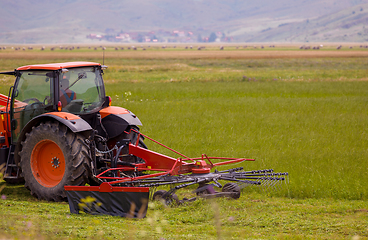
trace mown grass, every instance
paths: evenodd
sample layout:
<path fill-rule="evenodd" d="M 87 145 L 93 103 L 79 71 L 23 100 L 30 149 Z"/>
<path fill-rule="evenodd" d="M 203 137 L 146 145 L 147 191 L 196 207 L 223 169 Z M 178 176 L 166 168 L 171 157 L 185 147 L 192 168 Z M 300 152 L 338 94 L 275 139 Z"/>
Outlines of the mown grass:
<path fill-rule="evenodd" d="M 211 59 L 185 60 L 117 60 L 109 64 L 110 68 L 106 77 L 106 81 L 149 82 L 196 82 L 200 81 L 204 82 L 221 81 L 228 82 L 251 81 L 319 81 L 323 80 L 330 81 L 346 81 L 367 80 L 367 72 L 366 66 L 368 58 L 349 58 L 345 59 L 329 58 L 319 59 L 313 58 L 311 59 L 235 59 L 230 60 L 224 59 L 217 60 Z"/>
<path fill-rule="evenodd" d="M 166 208 L 158 204 L 150 205 L 146 220 L 131 220 L 106 216 L 70 215 L 66 204 L 42 202 L 32 198 L 22 186 L 8 186 L 2 191 L 7 200 L 0 200 L 3 209 L 1 229 L 5 236 L 37 238 L 92 238 L 105 239 L 122 238 L 211 239 L 221 238 L 226 239 L 266 238 L 285 239 L 305 238 L 336 239 L 350 238 L 356 235 L 367 238 L 368 180 L 367 147 L 367 104 L 368 98 L 367 57 L 281 58 L 220 58 L 175 58 L 175 50 L 170 57 L 158 59 L 144 58 L 109 58 L 104 61 L 110 67 L 105 71 L 106 91 L 113 99 L 113 105 L 124 107 L 134 112 L 143 122 L 141 132 L 191 157 L 199 157 L 203 152 L 210 156 L 242 157 L 255 158 L 256 162 L 248 162 L 240 164 L 248 170 L 267 168 L 290 173 L 289 185 L 279 190 L 245 188 L 239 200 L 218 199 L 214 201 L 203 200 L 183 206 Z M 67 58 L 52 58 L 54 53 L 37 52 L 34 59 L 0 58 L 0 71 L 10 70 L 23 65 L 41 63 L 83 60 L 102 62 L 99 58 L 87 55 L 83 58 L 73 53 Z M 0 92 L 6 95 L 14 78 L 0 75 Z M 164 153 L 168 152 L 147 141 L 149 148 Z M 190 189 L 178 192 L 179 197 L 190 196 Z"/>
<path fill-rule="evenodd" d="M 27 190 L 20 186 L 8 186 L 2 191 L 8 198 L 0 200 L 0 204 L 2 211 L 0 215 L 0 236 L 4 238 L 29 239 L 348 239 L 353 237 L 361 239 L 368 239 L 367 218 L 368 205 L 366 201 L 350 200 L 316 199 L 296 199 L 273 197 L 264 194 L 250 193 L 244 190 L 240 199 L 236 200 L 222 199 L 202 200 L 179 206 L 166 207 L 156 202 L 150 202 L 146 219 L 128 219 L 119 217 L 103 216 L 96 216 L 84 214 L 70 214 L 67 203 L 50 203 L 31 198 Z M 184 194 L 191 194 L 187 189 Z"/>

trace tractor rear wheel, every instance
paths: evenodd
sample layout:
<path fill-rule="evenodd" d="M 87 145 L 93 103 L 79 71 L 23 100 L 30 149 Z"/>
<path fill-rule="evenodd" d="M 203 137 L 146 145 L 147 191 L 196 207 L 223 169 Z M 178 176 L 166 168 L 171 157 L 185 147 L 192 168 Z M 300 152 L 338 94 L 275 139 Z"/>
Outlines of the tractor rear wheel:
<path fill-rule="evenodd" d="M 89 148 L 85 141 L 84 137 L 78 134 L 72 132 L 65 126 L 57 122 L 46 122 L 32 128 L 31 132 L 26 134 L 26 139 L 22 143 L 22 147 L 20 165 L 24 175 L 25 185 L 31 192 L 31 194 L 41 199 L 57 201 L 62 201 L 66 199 L 66 195 L 64 189 L 64 185 L 80 186 L 85 184 L 88 178 L 88 174 L 86 169 L 84 163 L 90 164 Z"/>

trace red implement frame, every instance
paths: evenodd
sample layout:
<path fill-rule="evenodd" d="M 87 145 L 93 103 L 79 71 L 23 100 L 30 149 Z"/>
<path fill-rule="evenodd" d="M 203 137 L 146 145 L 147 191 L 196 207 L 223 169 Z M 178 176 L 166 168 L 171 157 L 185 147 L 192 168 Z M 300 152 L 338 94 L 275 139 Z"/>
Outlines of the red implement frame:
<path fill-rule="evenodd" d="M 132 129 L 132 131 L 138 133 L 137 142 L 133 143 L 129 143 L 129 154 L 136 156 L 144 160 L 145 163 L 135 165 L 135 167 L 123 167 L 111 168 L 103 172 L 96 176 L 97 178 L 109 180 L 109 184 L 114 184 L 138 180 L 166 175 L 175 175 L 188 173 L 201 174 L 209 173 L 213 167 L 246 161 L 254 161 L 254 159 L 238 158 L 208 157 L 204 154 L 199 158 L 190 158 L 174 150 L 155 140 Z M 138 146 L 139 140 L 141 135 L 146 139 L 148 139 L 181 156 L 176 159 Z M 135 177 L 122 177 L 118 175 L 117 177 L 112 177 L 102 176 L 109 171 L 125 172 L 134 171 L 155 171 L 156 173 Z M 222 160 L 213 164 L 212 160 Z"/>

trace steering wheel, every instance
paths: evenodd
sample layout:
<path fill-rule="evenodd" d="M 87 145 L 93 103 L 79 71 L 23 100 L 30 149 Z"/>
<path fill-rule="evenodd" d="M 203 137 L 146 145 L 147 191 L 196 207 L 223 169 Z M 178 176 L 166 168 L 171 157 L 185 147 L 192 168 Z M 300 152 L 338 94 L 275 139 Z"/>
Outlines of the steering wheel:
<path fill-rule="evenodd" d="M 41 108 L 44 106 L 43 102 L 37 101 L 39 102 L 35 102 L 29 105 L 30 107 L 30 109 L 34 109 Z"/>
<path fill-rule="evenodd" d="M 29 98 L 22 101 L 26 103 L 27 103 L 32 100 L 36 102 L 36 103 L 41 102 L 36 98 Z"/>
<path fill-rule="evenodd" d="M 43 103 L 45 106 L 51 104 L 51 102 L 52 102 L 50 97 L 48 96 L 47 95 L 43 101 Z"/>
<path fill-rule="evenodd" d="M 98 103 L 92 102 L 90 103 L 84 103 L 85 107 L 83 109 L 84 111 L 88 111 L 93 109 L 96 108 L 97 104 Z"/>

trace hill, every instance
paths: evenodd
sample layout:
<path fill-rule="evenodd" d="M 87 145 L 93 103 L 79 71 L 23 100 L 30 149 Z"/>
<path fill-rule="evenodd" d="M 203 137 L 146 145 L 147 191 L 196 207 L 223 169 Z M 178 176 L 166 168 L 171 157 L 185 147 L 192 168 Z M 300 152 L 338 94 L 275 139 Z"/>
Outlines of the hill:
<path fill-rule="evenodd" d="M 269 0 L 258 1 L 224 0 L 157 0 L 153 1 L 141 0 L 130 1 L 126 0 L 117 1 L 113 0 L 100 1 L 96 0 L 68 0 L 56 1 L 42 0 L 32 1 L 20 0 L 16 1 L 2 0 L 0 12 L 0 43 L 73 43 L 90 42 L 95 40 L 86 38 L 87 34 L 111 35 L 115 36 L 121 33 L 129 33 L 143 36 L 150 32 L 161 36 L 155 36 L 162 41 L 167 41 L 172 31 L 185 31 L 185 37 L 191 41 L 196 41 L 201 37 L 208 37 L 212 32 L 219 33 L 228 40 L 235 41 L 303 41 L 309 40 L 318 41 L 363 41 L 365 37 L 359 37 L 357 27 L 365 24 L 365 15 L 367 0 L 281 0 L 277 1 Z M 330 29 L 331 36 L 327 37 L 322 34 L 326 29 Z M 345 34 L 335 33 L 336 27 L 340 27 Z M 348 17 L 354 10 L 357 14 Z M 137 41 L 131 38 L 126 41 Z M 314 34 L 316 31 L 321 34 Z M 189 31 L 192 35 L 188 36 Z M 350 38 L 351 34 L 355 36 Z"/>
<path fill-rule="evenodd" d="M 244 36 L 245 41 L 273 41 L 280 42 L 278 41 L 295 42 L 330 42 L 361 42 L 368 41 L 368 28 L 366 28 L 368 21 L 368 4 L 364 4 L 352 7 L 333 13 L 322 16 L 312 19 L 308 19 L 295 22 L 281 24 L 274 28 L 268 28 L 250 37 Z"/>

